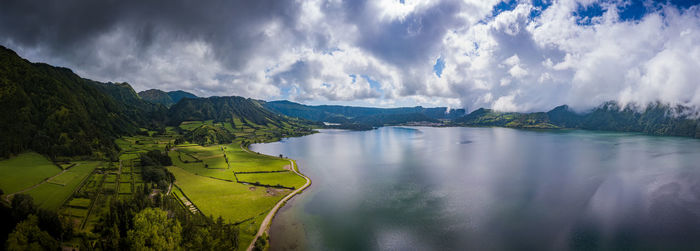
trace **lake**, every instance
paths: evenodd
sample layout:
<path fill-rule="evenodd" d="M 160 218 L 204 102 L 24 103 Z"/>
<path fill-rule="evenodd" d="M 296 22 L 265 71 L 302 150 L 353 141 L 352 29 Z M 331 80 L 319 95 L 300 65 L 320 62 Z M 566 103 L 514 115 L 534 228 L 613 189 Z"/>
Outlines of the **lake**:
<path fill-rule="evenodd" d="M 373 131 L 323 130 L 317 134 L 273 143 L 252 145 L 250 149 L 275 156 L 281 154 L 297 160 L 301 171 L 313 180 L 312 186 L 287 204 L 273 222 L 270 232 L 271 250 L 523 250 L 700 249 L 700 140 L 683 138 L 646 136 L 637 134 L 581 131 L 534 131 L 503 128 L 474 128 L 384 127 Z"/>

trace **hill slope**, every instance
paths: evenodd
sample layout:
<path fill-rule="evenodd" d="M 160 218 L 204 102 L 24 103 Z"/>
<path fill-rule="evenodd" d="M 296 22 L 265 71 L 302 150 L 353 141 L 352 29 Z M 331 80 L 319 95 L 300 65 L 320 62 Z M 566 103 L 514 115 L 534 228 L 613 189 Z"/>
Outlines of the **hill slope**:
<path fill-rule="evenodd" d="M 166 92 L 156 89 L 151 89 L 149 90 L 143 91 L 138 93 L 138 96 L 142 98 L 142 99 L 155 104 L 160 104 L 169 107 L 176 103 L 173 100 Z"/>
<path fill-rule="evenodd" d="M 0 132 L 0 157 L 29 150 L 33 150 L 51 156 L 100 155 L 114 153 L 115 149 L 114 138 L 119 135 L 136 133 L 138 124 L 128 117 L 126 106 L 104 93 L 92 81 L 81 78 L 70 70 L 39 63 L 32 63 L 20 57 L 13 51 L 0 46 L 0 107 Z"/>
<path fill-rule="evenodd" d="M 155 128 L 162 127 L 167 119 L 167 108 L 162 105 L 149 102 L 142 99 L 128 83 L 103 83 L 94 81 L 90 81 L 101 91 L 111 97 L 124 107 L 124 111 L 126 116 L 140 126 L 148 128 Z"/>
<path fill-rule="evenodd" d="M 144 100 L 156 104 L 160 104 L 166 107 L 170 107 L 184 98 L 198 98 L 193 94 L 180 90 L 176 91 L 166 92 L 156 89 L 151 89 L 144 91 L 138 93 L 138 96 Z"/>
<path fill-rule="evenodd" d="M 179 90 L 175 91 L 173 91 L 167 92 L 168 95 L 173 101 L 175 103 L 179 102 L 181 99 L 186 98 L 197 98 L 197 96 L 191 93 Z"/>

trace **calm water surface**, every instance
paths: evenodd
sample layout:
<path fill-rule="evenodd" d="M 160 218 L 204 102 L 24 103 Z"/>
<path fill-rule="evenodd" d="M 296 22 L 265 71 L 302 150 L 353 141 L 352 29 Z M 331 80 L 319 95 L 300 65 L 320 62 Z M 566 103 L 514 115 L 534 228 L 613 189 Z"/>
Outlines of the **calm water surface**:
<path fill-rule="evenodd" d="M 543 132 L 496 128 L 418 128 L 385 127 L 377 130 L 362 132 L 325 130 L 318 134 L 267 144 L 253 145 L 253 150 L 273 155 L 283 154 L 297 160 L 301 171 L 314 180 L 311 188 L 289 202 L 273 222 L 271 230 L 271 246 L 273 250 L 546 250 L 633 249 L 700 249 L 700 140 L 668 137 L 654 137 L 631 134 L 577 131 Z"/>

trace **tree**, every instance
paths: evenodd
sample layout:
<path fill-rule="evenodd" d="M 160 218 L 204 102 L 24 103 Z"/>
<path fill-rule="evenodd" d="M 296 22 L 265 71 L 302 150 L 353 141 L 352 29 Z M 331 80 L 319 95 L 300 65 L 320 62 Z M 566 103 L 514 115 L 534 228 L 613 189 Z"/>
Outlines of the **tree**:
<path fill-rule="evenodd" d="M 33 215 L 29 215 L 26 220 L 19 223 L 8 237 L 7 244 L 7 250 L 53 250 L 58 249 L 59 243 L 46 232 L 41 230 L 38 226 L 39 221 L 37 216 Z"/>
<path fill-rule="evenodd" d="M 20 221 L 26 218 L 27 216 L 36 212 L 36 207 L 31 196 L 26 194 L 15 194 L 12 199 L 11 203 L 11 207 L 13 212 L 13 218 L 18 219 L 16 222 Z"/>
<path fill-rule="evenodd" d="M 134 216 L 134 225 L 133 229 L 128 231 L 127 235 L 133 249 L 138 250 L 177 250 L 181 249 L 180 243 L 182 228 L 179 221 L 167 218 L 167 212 L 157 208 L 146 208 Z"/>

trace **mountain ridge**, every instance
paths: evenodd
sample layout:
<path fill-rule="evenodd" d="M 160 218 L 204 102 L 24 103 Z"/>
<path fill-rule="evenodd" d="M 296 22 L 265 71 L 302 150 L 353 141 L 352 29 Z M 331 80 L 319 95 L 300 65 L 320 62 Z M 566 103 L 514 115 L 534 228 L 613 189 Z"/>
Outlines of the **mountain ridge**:
<path fill-rule="evenodd" d="M 163 105 L 168 108 L 175 104 L 184 98 L 198 98 L 197 96 L 191 93 L 180 90 L 167 92 L 157 89 L 150 89 L 148 90 L 142 91 L 138 93 L 138 96 L 147 101 L 155 104 L 159 104 Z"/>

